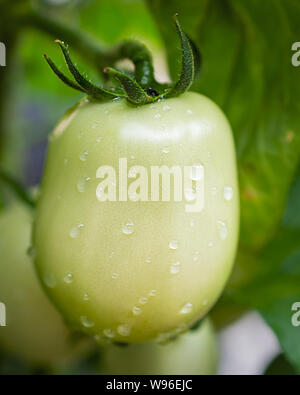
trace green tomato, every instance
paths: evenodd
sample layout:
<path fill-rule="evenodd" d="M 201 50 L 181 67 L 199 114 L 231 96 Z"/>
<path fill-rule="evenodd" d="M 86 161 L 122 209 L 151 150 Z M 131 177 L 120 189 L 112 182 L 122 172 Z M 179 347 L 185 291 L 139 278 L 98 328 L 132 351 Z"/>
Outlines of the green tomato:
<path fill-rule="evenodd" d="M 84 340 L 74 344 L 69 330 L 64 323 L 62 318 L 52 305 L 43 291 L 37 278 L 32 261 L 26 252 L 30 244 L 32 213 L 27 208 L 20 204 L 13 203 L 2 212 L 0 216 L 0 302 L 5 305 L 6 319 L 6 326 L 0 326 L 0 348 L 5 352 L 21 360 L 34 366 L 41 366 L 50 367 L 55 365 L 68 363 L 78 358 L 90 348 Z"/>
<path fill-rule="evenodd" d="M 211 375 L 216 374 L 218 362 L 218 350 L 216 336 L 212 325 L 209 319 L 206 319 L 198 329 L 189 331 L 164 345 L 148 343 L 144 344 L 136 344 L 125 347 L 111 346 L 103 348 L 101 356 L 101 367 L 106 374 L 129 375 Z"/>
<path fill-rule="evenodd" d="M 232 268 L 238 236 L 239 202 L 234 145 L 229 124 L 220 109 L 206 97 L 195 93 L 185 93 L 181 97 L 164 100 L 155 104 L 135 107 L 122 100 L 103 103 L 84 100 L 66 114 L 51 135 L 34 230 L 35 262 L 38 273 L 49 295 L 71 325 L 100 339 L 131 343 L 145 342 L 175 331 L 184 330 L 207 313 L 220 295 Z M 168 185 L 168 176 L 157 182 L 156 170 L 165 165 L 164 170 L 173 168 L 175 175 Z M 159 186 L 162 190 L 162 196 L 156 191 Z M 181 187 L 185 190 L 180 198 Z"/>

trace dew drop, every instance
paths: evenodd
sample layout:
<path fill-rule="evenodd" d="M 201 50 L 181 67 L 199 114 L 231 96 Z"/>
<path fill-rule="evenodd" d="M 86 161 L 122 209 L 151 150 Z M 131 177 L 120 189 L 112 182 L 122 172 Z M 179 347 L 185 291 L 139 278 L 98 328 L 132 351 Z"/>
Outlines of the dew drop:
<path fill-rule="evenodd" d="M 92 128 L 95 129 L 98 127 L 98 123 L 94 123 L 93 125 L 92 123 Z"/>
<path fill-rule="evenodd" d="M 32 246 L 31 246 L 27 249 L 27 253 L 28 257 L 31 257 L 29 258 L 34 259 L 36 254 L 36 251 L 34 247 Z"/>
<path fill-rule="evenodd" d="M 161 118 L 161 114 L 157 113 L 158 114 L 155 114 L 154 118 L 156 119 L 160 119 Z"/>
<path fill-rule="evenodd" d="M 184 190 L 184 194 L 187 201 L 191 201 L 195 200 L 196 196 L 194 190 L 191 188 L 185 188 Z"/>
<path fill-rule="evenodd" d="M 170 335 L 167 331 L 166 333 L 160 333 L 155 340 L 157 344 L 163 344 L 167 343 L 170 337 Z"/>
<path fill-rule="evenodd" d="M 131 331 L 130 327 L 127 325 L 126 324 L 118 326 L 117 330 L 120 335 L 123 336 L 129 336 Z"/>
<path fill-rule="evenodd" d="M 157 295 L 157 290 L 154 289 L 150 291 L 149 294 L 150 297 L 153 297 Z"/>
<path fill-rule="evenodd" d="M 163 107 L 163 111 L 170 111 L 171 109 L 172 108 L 168 105 L 164 105 Z"/>
<path fill-rule="evenodd" d="M 88 182 L 92 179 L 89 177 L 81 177 L 78 182 L 77 184 L 77 188 L 79 192 L 84 192 L 86 190 Z"/>
<path fill-rule="evenodd" d="M 88 152 L 86 151 L 82 153 L 81 153 L 79 157 L 81 161 L 86 161 L 87 160 Z"/>
<path fill-rule="evenodd" d="M 109 110 L 105 110 L 104 113 L 106 115 L 110 114 L 109 113 Z"/>
<path fill-rule="evenodd" d="M 83 224 L 80 224 L 71 229 L 70 233 L 69 233 L 71 238 L 77 238 L 79 235 L 84 226 Z"/>
<path fill-rule="evenodd" d="M 167 154 L 171 151 L 170 150 L 168 147 L 164 147 L 162 150 L 162 153 Z"/>
<path fill-rule="evenodd" d="M 81 322 L 84 327 L 89 328 L 93 327 L 95 325 L 94 322 L 89 319 L 87 318 L 89 317 L 83 316 L 80 317 Z"/>
<path fill-rule="evenodd" d="M 127 235 L 129 235 L 133 233 L 134 231 L 134 226 L 133 222 L 130 221 L 125 224 L 124 224 L 122 228 L 122 232 Z"/>
<path fill-rule="evenodd" d="M 208 247 L 213 247 L 213 242 L 211 241 L 209 242 L 208 243 Z"/>
<path fill-rule="evenodd" d="M 189 302 L 187 303 L 181 308 L 180 313 L 181 314 L 187 314 L 191 312 L 193 307 L 192 303 Z"/>
<path fill-rule="evenodd" d="M 85 301 L 89 301 L 89 296 L 86 292 L 83 296 L 83 300 Z"/>
<path fill-rule="evenodd" d="M 171 274 L 175 274 L 179 273 L 180 269 L 180 262 L 176 262 L 172 264 L 170 268 L 170 270 Z"/>
<path fill-rule="evenodd" d="M 177 240 L 171 240 L 169 243 L 169 248 L 173 250 L 174 250 L 178 249 L 179 243 Z"/>
<path fill-rule="evenodd" d="M 96 142 L 99 143 L 102 141 L 102 138 L 103 137 L 99 136 L 96 138 Z"/>
<path fill-rule="evenodd" d="M 200 180 L 203 176 L 203 166 L 200 164 L 196 164 L 191 167 L 191 174 L 190 176 L 191 180 L 196 181 Z"/>
<path fill-rule="evenodd" d="M 142 313 L 142 309 L 140 307 L 136 306 L 134 306 L 132 310 L 133 314 L 136 315 L 140 315 Z"/>
<path fill-rule="evenodd" d="M 197 251 L 196 251 L 193 256 L 193 261 L 196 262 L 199 260 L 199 255 L 201 254 Z"/>
<path fill-rule="evenodd" d="M 72 283 L 73 281 L 73 275 L 70 273 L 68 273 L 64 278 L 64 282 L 68 284 Z"/>
<path fill-rule="evenodd" d="M 66 165 L 68 163 L 68 159 L 65 158 L 64 161 L 64 165 Z"/>
<path fill-rule="evenodd" d="M 185 112 L 189 115 L 192 115 L 193 113 L 194 112 L 190 109 L 189 109 Z"/>
<path fill-rule="evenodd" d="M 112 259 L 115 254 L 115 253 L 116 252 L 112 251 L 109 256 L 109 259 Z"/>
<path fill-rule="evenodd" d="M 116 335 L 115 334 L 114 330 L 110 329 L 104 329 L 103 332 L 104 336 L 109 337 L 107 338 L 112 338 Z"/>
<path fill-rule="evenodd" d="M 225 240 L 227 238 L 228 234 L 228 230 L 226 224 L 222 221 L 217 221 L 217 225 L 220 238 L 223 240 Z"/>
<path fill-rule="evenodd" d="M 190 221 L 190 226 L 193 227 L 195 226 L 195 221 L 196 220 L 192 219 Z"/>
<path fill-rule="evenodd" d="M 119 274 L 117 273 L 113 273 L 112 276 L 113 279 L 117 279 L 119 276 Z"/>
<path fill-rule="evenodd" d="M 49 288 L 55 288 L 56 284 L 56 281 L 53 275 L 48 274 L 43 276 L 43 281 L 45 285 Z"/>
<path fill-rule="evenodd" d="M 109 339 L 105 337 L 99 335 L 95 335 L 94 338 L 97 344 L 101 345 L 101 346 L 106 344 L 110 344 L 112 343 L 111 339 Z"/>
<path fill-rule="evenodd" d="M 148 257 L 145 262 L 149 264 L 150 262 L 151 264 L 151 259 L 152 258 Z"/>
<path fill-rule="evenodd" d="M 204 299 L 202 303 L 202 305 L 205 305 L 203 306 L 207 305 L 208 301 L 207 299 Z"/>
<path fill-rule="evenodd" d="M 148 298 L 146 297 L 142 297 L 139 299 L 139 303 L 143 305 L 144 305 L 148 302 Z"/>
<path fill-rule="evenodd" d="M 224 189 L 223 194 L 224 198 L 226 201 L 230 201 L 232 199 L 233 195 L 233 188 L 229 186 L 225 186 Z"/>
<path fill-rule="evenodd" d="M 79 140 L 80 139 L 83 137 L 84 132 L 82 131 L 80 131 L 77 136 Z"/>

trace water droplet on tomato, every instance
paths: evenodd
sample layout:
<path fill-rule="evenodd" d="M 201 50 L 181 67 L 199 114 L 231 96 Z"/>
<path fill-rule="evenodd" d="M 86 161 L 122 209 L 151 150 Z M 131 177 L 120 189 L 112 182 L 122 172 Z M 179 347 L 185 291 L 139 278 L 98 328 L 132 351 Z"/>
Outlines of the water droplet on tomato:
<path fill-rule="evenodd" d="M 148 302 L 148 298 L 146 297 L 142 297 L 139 299 L 139 303 L 143 305 L 147 303 Z"/>
<path fill-rule="evenodd" d="M 114 330 L 110 329 L 104 329 L 103 332 L 104 335 L 109 338 L 113 338 L 115 335 L 115 334 Z"/>
<path fill-rule="evenodd" d="M 81 161 L 86 161 L 87 160 L 88 152 L 86 151 L 82 153 L 81 153 L 79 157 Z"/>
<path fill-rule="evenodd" d="M 36 251 L 34 247 L 32 246 L 31 246 L 27 249 L 27 253 L 28 257 L 31 257 L 29 258 L 34 259 L 36 254 Z"/>
<path fill-rule="evenodd" d="M 191 174 L 190 176 L 191 180 L 196 181 L 200 180 L 203 176 L 203 166 L 200 164 L 196 164 L 191 167 Z"/>
<path fill-rule="evenodd" d="M 81 322 L 84 327 L 89 328 L 93 327 L 95 325 L 94 322 L 90 320 L 87 316 L 81 316 L 80 318 Z"/>
<path fill-rule="evenodd" d="M 187 303 L 181 308 L 180 313 L 181 314 L 188 314 L 192 311 L 193 307 L 192 303 L 189 302 Z"/>
<path fill-rule="evenodd" d="M 133 233 L 134 231 L 134 226 L 133 222 L 130 221 L 128 222 L 127 223 L 123 225 L 122 232 L 127 235 L 129 235 Z"/>
<path fill-rule="evenodd" d="M 221 221 L 217 221 L 218 232 L 221 239 L 224 240 L 227 238 L 228 234 L 228 230 L 226 225 L 225 222 Z"/>
<path fill-rule="evenodd" d="M 136 306 L 134 306 L 132 310 L 132 311 L 134 315 L 138 315 L 142 313 L 142 309 L 140 307 Z"/>
<path fill-rule="evenodd" d="M 69 233 L 71 238 L 77 238 L 79 235 L 84 226 L 83 224 L 80 224 L 71 229 L 70 233 Z"/>
<path fill-rule="evenodd" d="M 53 275 L 49 274 L 47 274 L 43 276 L 43 281 L 45 285 L 49 288 L 55 288 L 56 284 L 56 281 Z"/>
<path fill-rule="evenodd" d="M 77 184 L 77 188 L 79 192 L 84 192 L 86 190 L 88 182 L 92 179 L 89 177 L 81 177 L 78 182 Z"/>
<path fill-rule="evenodd" d="M 130 327 L 127 325 L 126 324 L 118 326 L 117 330 L 120 335 L 123 336 L 129 336 L 131 331 Z"/>
<path fill-rule="evenodd" d="M 180 269 L 180 262 L 178 261 L 174 263 L 173 263 L 170 268 L 170 270 L 171 274 L 175 274 L 179 273 Z"/>
<path fill-rule="evenodd" d="M 68 284 L 72 283 L 73 281 L 73 274 L 69 273 L 64 277 L 64 282 Z"/>
<path fill-rule="evenodd" d="M 228 201 L 230 201 L 232 199 L 233 195 L 233 188 L 229 186 L 225 186 L 224 189 L 223 195 L 225 200 Z"/>
<path fill-rule="evenodd" d="M 169 248 L 173 250 L 174 250 L 178 249 L 179 245 L 179 242 L 176 240 L 171 240 L 169 243 Z"/>
<path fill-rule="evenodd" d="M 192 188 L 185 188 L 184 190 L 184 194 L 187 201 L 191 201 L 195 200 L 196 197 L 195 192 Z"/>

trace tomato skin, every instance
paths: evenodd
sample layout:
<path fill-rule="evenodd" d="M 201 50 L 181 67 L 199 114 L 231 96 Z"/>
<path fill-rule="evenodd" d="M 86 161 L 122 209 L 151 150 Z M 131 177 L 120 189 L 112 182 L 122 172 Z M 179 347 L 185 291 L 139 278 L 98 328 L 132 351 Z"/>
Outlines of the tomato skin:
<path fill-rule="evenodd" d="M 146 341 L 189 325 L 205 315 L 215 302 L 223 289 L 232 267 L 238 238 L 239 202 L 234 146 L 230 127 L 225 117 L 216 105 L 204 96 L 194 93 L 186 93 L 180 97 L 161 101 L 153 105 L 135 107 L 122 100 L 106 103 L 83 101 L 65 115 L 51 136 L 38 207 L 33 238 L 36 251 L 36 268 L 49 295 L 71 325 L 98 338 L 133 343 Z M 104 165 L 111 166 L 118 171 L 119 158 L 127 158 L 128 166 L 141 165 L 148 169 L 152 166 L 189 166 L 200 163 L 204 168 L 204 209 L 197 213 L 185 212 L 186 201 L 154 202 L 112 201 L 100 202 L 95 194 L 101 180 L 96 178 L 97 170 Z M 224 190 L 227 186 L 231 191 L 230 199 L 224 199 Z M 129 223 L 131 228 L 128 233 L 124 226 Z M 174 264 L 180 270 L 171 270 Z"/>
<path fill-rule="evenodd" d="M 31 258 L 26 253 L 30 244 L 32 217 L 32 212 L 20 203 L 13 203 L 0 214 L 0 301 L 6 305 L 6 327 L 0 327 L 0 347 L 4 352 L 17 358 L 33 366 L 53 367 L 71 362 L 85 354 L 90 348 L 89 342 L 71 343 L 71 333 L 60 315 L 55 309 L 44 293 L 37 278 Z"/>
<path fill-rule="evenodd" d="M 119 346 L 104 347 L 101 353 L 101 367 L 106 374 L 127 375 L 212 375 L 217 373 L 218 359 L 218 350 L 217 341 L 213 326 L 209 319 L 205 319 L 199 328 L 188 332 L 184 334 L 164 345 L 148 343 L 135 345 L 131 345 L 128 347 L 117 347 Z"/>

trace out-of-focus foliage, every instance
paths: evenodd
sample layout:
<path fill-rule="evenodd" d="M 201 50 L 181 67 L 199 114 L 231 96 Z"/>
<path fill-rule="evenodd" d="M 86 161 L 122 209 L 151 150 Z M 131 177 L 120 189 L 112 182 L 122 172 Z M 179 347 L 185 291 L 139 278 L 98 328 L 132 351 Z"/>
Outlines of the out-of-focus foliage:
<path fill-rule="evenodd" d="M 265 372 L 265 375 L 295 375 L 297 374 L 295 370 L 291 364 L 287 361 L 285 357 L 281 354 L 273 360 L 271 364 L 268 367 Z"/>
<path fill-rule="evenodd" d="M 291 325 L 292 303 L 300 300 L 300 203 L 299 179 L 291 186 L 299 164 L 300 152 L 300 90 L 300 70 L 291 64 L 291 47 L 293 42 L 300 41 L 300 3 L 293 0 L 192 0 L 185 2 L 178 0 L 148 0 L 147 3 L 156 20 L 166 44 L 171 75 L 178 73 L 178 51 L 170 16 L 177 12 L 186 31 L 200 47 L 203 58 L 202 76 L 192 89 L 209 96 L 221 106 L 232 124 L 237 148 L 241 201 L 241 236 L 236 268 L 229 286 L 215 311 L 216 315 L 224 314 L 224 310 L 233 315 L 244 307 L 254 307 L 260 310 L 264 318 L 276 333 L 290 361 L 300 370 L 299 329 Z"/>

